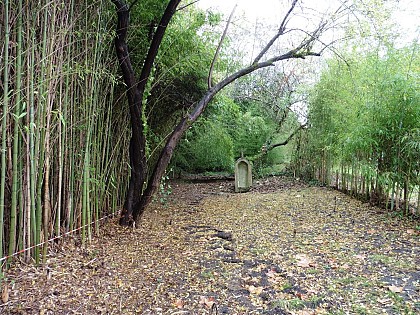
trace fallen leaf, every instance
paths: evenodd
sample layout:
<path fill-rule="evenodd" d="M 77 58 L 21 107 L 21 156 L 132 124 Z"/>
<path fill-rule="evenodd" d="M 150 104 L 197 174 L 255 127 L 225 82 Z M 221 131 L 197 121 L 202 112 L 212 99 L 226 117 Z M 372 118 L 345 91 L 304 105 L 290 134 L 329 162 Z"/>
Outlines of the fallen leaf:
<path fill-rule="evenodd" d="M 174 305 L 178 308 L 183 308 L 185 304 L 183 300 L 179 299 L 177 299 L 174 303 Z"/>
<path fill-rule="evenodd" d="M 266 273 L 266 274 L 268 278 L 275 278 L 277 276 L 277 272 L 275 270 L 271 269 Z"/>
<path fill-rule="evenodd" d="M 9 293 L 8 286 L 9 285 L 5 284 L 2 291 L 2 301 L 3 303 L 7 303 L 9 299 Z"/>
<path fill-rule="evenodd" d="M 199 304 L 202 305 L 206 306 L 208 308 L 212 308 L 215 303 L 215 298 L 213 297 L 208 297 L 202 296 L 201 295 Z"/>
<path fill-rule="evenodd" d="M 388 288 L 391 292 L 398 293 L 402 292 L 403 291 L 403 287 L 399 287 L 392 285 L 390 286 L 388 286 Z"/>
<path fill-rule="evenodd" d="M 350 266 L 346 263 L 347 264 L 343 264 L 340 268 L 345 270 L 350 269 Z"/>
<path fill-rule="evenodd" d="M 407 229 L 406 233 L 410 235 L 416 234 L 416 231 L 413 229 Z"/>
<path fill-rule="evenodd" d="M 322 237 L 318 237 L 314 239 L 314 242 L 318 244 L 322 244 L 326 242 L 327 241 L 322 238 Z"/>
<path fill-rule="evenodd" d="M 309 257 L 304 254 L 299 254 L 294 257 L 298 260 L 297 262 L 297 266 L 301 267 L 306 268 L 313 266 L 315 266 L 315 264 L 311 261 Z"/>
<path fill-rule="evenodd" d="M 247 287 L 248 291 L 252 294 L 259 295 L 262 293 L 263 289 L 263 287 L 259 286 L 260 287 L 256 287 L 252 285 L 251 285 Z"/>
<path fill-rule="evenodd" d="M 306 295 L 300 292 L 296 292 L 295 295 L 297 297 L 302 300 L 305 300 L 306 296 Z"/>
<path fill-rule="evenodd" d="M 296 312 L 292 312 L 293 315 L 314 315 L 315 313 L 314 311 L 304 310 L 300 310 Z"/>
<path fill-rule="evenodd" d="M 340 266 L 335 259 L 331 259 L 328 261 L 330 266 L 332 269 L 336 269 L 340 267 Z"/>
<path fill-rule="evenodd" d="M 392 299 L 389 298 L 383 299 L 378 298 L 377 301 L 382 304 L 385 305 L 393 304 L 392 303 Z"/>
<path fill-rule="evenodd" d="M 325 314 L 329 314 L 329 312 L 325 309 L 319 307 L 314 310 L 314 314 L 318 315 Z"/>
<path fill-rule="evenodd" d="M 308 295 L 312 296 L 318 294 L 319 292 L 319 291 L 313 288 L 308 288 L 307 291 Z"/>

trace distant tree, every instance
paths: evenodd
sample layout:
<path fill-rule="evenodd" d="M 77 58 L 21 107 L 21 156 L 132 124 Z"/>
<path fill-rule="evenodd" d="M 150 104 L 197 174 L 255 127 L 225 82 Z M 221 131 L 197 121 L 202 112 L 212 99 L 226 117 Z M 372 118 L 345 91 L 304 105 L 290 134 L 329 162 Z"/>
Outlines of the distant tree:
<path fill-rule="evenodd" d="M 306 95 L 301 91 L 302 79 L 303 75 L 299 75 L 296 70 L 296 65 L 291 67 L 290 69 L 279 69 L 279 67 L 265 69 L 249 76 L 239 84 L 236 84 L 234 94 L 235 100 L 247 106 L 254 104 L 275 124 L 275 128 L 269 133 L 264 141 L 263 155 L 276 147 L 287 145 L 300 130 L 305 127 L 305 120 L 304 113 L 299 113 L 299 109 L 298 104 L 306 103 Z M 282 137 L 285 133 L 287 136 L 286 140 L 278 142 L 276 140 L 281 133 Z M 302 123 L 298 122 L 297 118 L 300 114 Z M 248 88 L 243 87 L 248 84 Z"/>

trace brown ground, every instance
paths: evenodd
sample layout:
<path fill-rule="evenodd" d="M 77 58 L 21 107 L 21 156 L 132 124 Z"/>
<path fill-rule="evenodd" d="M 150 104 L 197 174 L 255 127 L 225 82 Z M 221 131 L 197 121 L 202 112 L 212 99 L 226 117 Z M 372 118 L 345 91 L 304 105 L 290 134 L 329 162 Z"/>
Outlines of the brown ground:
<path fill-rule="evenodd" d="M 172 183 L 173 192 L 166 205 L 154 203 L 143 218 L 141 226 L 134 230 L 117 226 L 114 221 L 107 223 L 100 237 L 95 238 L 86 249 L 74 244 L 78 241 L 69 239 L 49 256 L 47 266 L 38 268 L 18 262 L 6 275 L 9 296 L 0 307 L 0 314 L 298 314 L 420 314 L 420 244 L 419 223 L 394 217 L 333 190 L 317 187 L 309 187 L 299 182 L 282 178 L 272 178 L 258 183 L 250 193 L 233 194 L 233 182 L 223 181 L 208 183 Z"/>

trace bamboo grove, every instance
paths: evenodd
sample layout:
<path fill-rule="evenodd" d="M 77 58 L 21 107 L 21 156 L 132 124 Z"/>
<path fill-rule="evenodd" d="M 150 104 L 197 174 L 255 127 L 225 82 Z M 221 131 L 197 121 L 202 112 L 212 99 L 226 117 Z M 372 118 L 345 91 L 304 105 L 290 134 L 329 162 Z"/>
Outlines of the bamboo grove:
<path fill-rule="evenodd" d="M 420 178 L 420 105 L 419 81 L 420 64 L 418 43 L 404 48 L 396 49 L 391 46 L 382 46 L 381 49 L 346 56 L 344 60 L 331 60 L 314 89 L 309 109 L 309 128 L 302 133 L 298 143 L 295 159 L 295 170 L 298 175 L 317 180 L 321 184 L 334 186 L 339 189 L 405 215 L 420 214 L 420 196 L 419 192 Z"/>
<path fill-rule="evenodd" d="M 94 0 L 80 0 L 60 1 L 4 0 L 0 12 L 1 56 L 0 69 L 2 76 L 0 89 L 1 105 L 0 115 L 1 123 L 0 232 L 0 256 L 3 257 L 34 246 L 31 250 L 25 252 L 25 258 L 39 261 L 46 258 L 48 244 L 46 240 L 60 236 L 70 231 L 79 230 L 84 243 L 99 229 L 97 220 L 111 214 L 118 208 L 126 186 L 127 170 L 125 152 L 128 137 L 123 127 L 126 123 L 126 114 L 115 101 L 117 74 L 112 41 L 114 23 L 110 1 Z"/>

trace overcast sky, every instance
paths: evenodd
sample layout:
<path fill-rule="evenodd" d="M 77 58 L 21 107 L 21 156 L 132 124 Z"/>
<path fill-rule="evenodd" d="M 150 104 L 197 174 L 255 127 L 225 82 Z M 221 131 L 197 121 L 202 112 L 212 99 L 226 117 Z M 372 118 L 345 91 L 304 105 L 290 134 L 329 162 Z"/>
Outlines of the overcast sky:
<path fill-rule="evenodd" d="M 251 22 L 256 20 L 265 21 L 270 24 L 273 24 L 280 20 L 287 8 L 287 4 L 292 1 L 276 0 L 200 0 L 197 5 L 203 9 L 214 8 L 228 15 L 236 3 L 238 6 L 235 16 L 245 14 L 247 20 Z M 401 25 L 400 31 L 405 34 L 405 40 L 410 41 L 414 40 L 419 36 L 420 26 L 420 0 L 399 0 L 398 10 L 394 14 L 394 20 Z M 303 1 L 304 7 L 311 7 L 319 12 L 323 12 L 333 8 L 337 8 L 341 0 L 307 0 Z"/>

